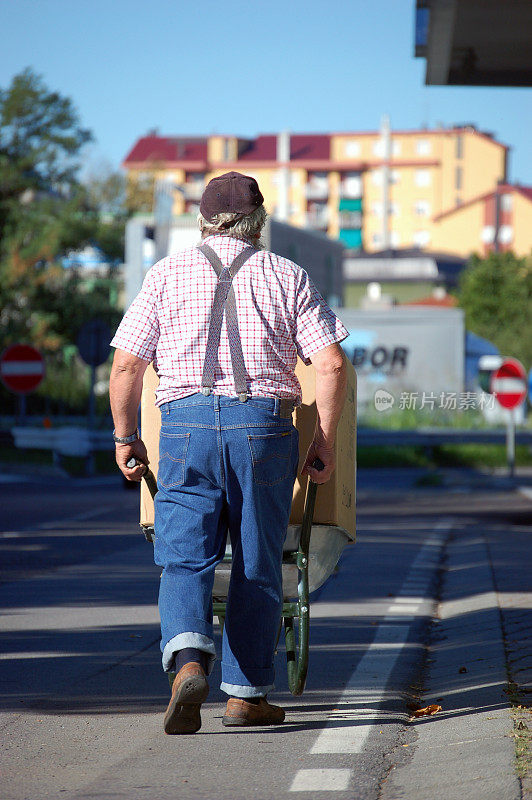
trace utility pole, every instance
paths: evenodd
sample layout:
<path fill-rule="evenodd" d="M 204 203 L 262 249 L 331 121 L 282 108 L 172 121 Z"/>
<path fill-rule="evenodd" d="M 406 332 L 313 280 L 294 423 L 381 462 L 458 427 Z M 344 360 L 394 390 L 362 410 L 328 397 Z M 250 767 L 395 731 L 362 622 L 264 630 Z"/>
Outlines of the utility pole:
<path fill-rule="evenodd" d="M 276 216 L 279 221 L 287 222 L 289 217 L 289 190 L 290 174 L 288 164 L 290 160 L 290 131 L 284 131 L 278 134 L 277 141 L 277 161 L 279 166 L 278 173 L 279 179 L 277 211 Z"/>
<path fill-rule="evenodd" d="M 382 250 L 388 250 L 391 248 L 390 225 L 390 162 L 392 153 L 390 120 L 388 115 L 383 115 L 381 122 L 381 143 L 383 160 L 382 173 Z"/>
<path fill-rule="evenodd" d="M 495 206 L 494 211 L 494 252 L 497 253 L 500 251 L 499 235 L 500 227 L 501 206 L 500 193 L 500 185 L 502 181 L 498 180 L 495 190 L 494 197 L 494 202 Z"/>

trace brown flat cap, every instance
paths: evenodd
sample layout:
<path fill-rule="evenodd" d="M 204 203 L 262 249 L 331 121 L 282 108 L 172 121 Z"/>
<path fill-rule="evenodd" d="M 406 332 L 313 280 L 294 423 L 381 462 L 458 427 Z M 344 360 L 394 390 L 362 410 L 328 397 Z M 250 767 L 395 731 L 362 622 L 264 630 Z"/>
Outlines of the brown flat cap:
<path fill-rule="evenodd" d="M 210 222 L 214 222 L 214 216 L 220 213 L 234 213 L 242 217 L 251 213 L 262 205 L 264 201 L 257 182 L 254 178 L 232 171 L 213 179 L 208 183 L 201 198 L 200 209 L 202 216 Z"/>

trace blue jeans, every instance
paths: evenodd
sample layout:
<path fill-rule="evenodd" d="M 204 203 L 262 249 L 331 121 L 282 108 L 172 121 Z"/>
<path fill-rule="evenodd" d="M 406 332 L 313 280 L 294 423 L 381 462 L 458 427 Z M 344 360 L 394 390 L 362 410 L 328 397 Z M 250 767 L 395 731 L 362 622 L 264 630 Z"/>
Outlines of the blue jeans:
<path fill-rule="evenodd" d="M 229 532 L 232 550 L 232 566 L 222 645 L 222 691 L 238 697 L 264 696 L 273 685 L 274 676 L 273 659 L 282 610 L 282 552 L 290 511 L 293 486 L 298 464 L 298 434 L 291 420 L 279 417 L 279 401 L 272 398 L 250 398 L 246 403 L 224 396 L 197 394 L 161 405 L 160 457 L 158 475 L 158 492 L 155 499 L 155 562 L 163 568 L 159 596 L 164 671 L 173 671 L 176 651 L 192 646 L 211 655 L 211 668 L 215 658 L 213 635 L 212 593 L 215 566 L 223 557 Z"/>

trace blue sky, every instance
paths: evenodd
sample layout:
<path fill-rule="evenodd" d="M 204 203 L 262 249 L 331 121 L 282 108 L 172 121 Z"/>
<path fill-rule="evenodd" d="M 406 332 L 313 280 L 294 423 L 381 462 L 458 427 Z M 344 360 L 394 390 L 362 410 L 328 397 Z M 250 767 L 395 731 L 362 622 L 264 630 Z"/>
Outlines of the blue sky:
<path fill-rule="evenodd" d="M 425 87 L 424 79 L 425 60 L 413 58 L 414 0 L 270 0 L 266 2 L 155 0 L 1 0 L 0 5 L 0 86 L 6 87 L 14 75 L 29 65 L 42 75 L 50 88 L 72 97 L 84 125 L 92 129 L 97 141 L 84 153 L 88 166 L 95 169 L 104 161 L 116 168 L 137 139 L 153 127 L 170 136 L 220 132 L 247 136 L 287 129 L 297 132 L 322 132 L 377 129 L 383 112 L 390 115 L 393 129 L 471 122 L 511 146 L 510 179 L 532 185 L 532 89 Z"/>

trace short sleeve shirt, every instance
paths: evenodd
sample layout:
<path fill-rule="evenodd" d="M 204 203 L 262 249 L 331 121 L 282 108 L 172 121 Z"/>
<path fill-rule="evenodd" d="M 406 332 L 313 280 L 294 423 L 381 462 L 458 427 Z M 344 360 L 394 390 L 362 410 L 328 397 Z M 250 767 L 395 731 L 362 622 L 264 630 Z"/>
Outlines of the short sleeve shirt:
<path fill-rule="evenodd" d="M 308 365 L 316 352 L 347 337 L 348 331 L 325 302 L 303 268 L 291 261 L 268 251 L 257 250 L 238 272 L 233 280 L 240 336 L 246 369 L 249 394 L 259 396 L 301 399 L 301 390 L 295 371 L 298 356 Z M 211 310 L 218 278 L 211 265 L 198 248 L 190 248 L 158 261 L 147 273 L 141 290 L 122 319 L 111 345 L 154 364 L 160 380 L 156 396 L 157 405 L 200 392 Z M 236 397 L 227 332 L 224 317 L 215 371 L 213 393 Z M 215 235 L 204 240 L 219 256 L 227 267 L 247 245 L 244 241 L 223 235 Z"/>

